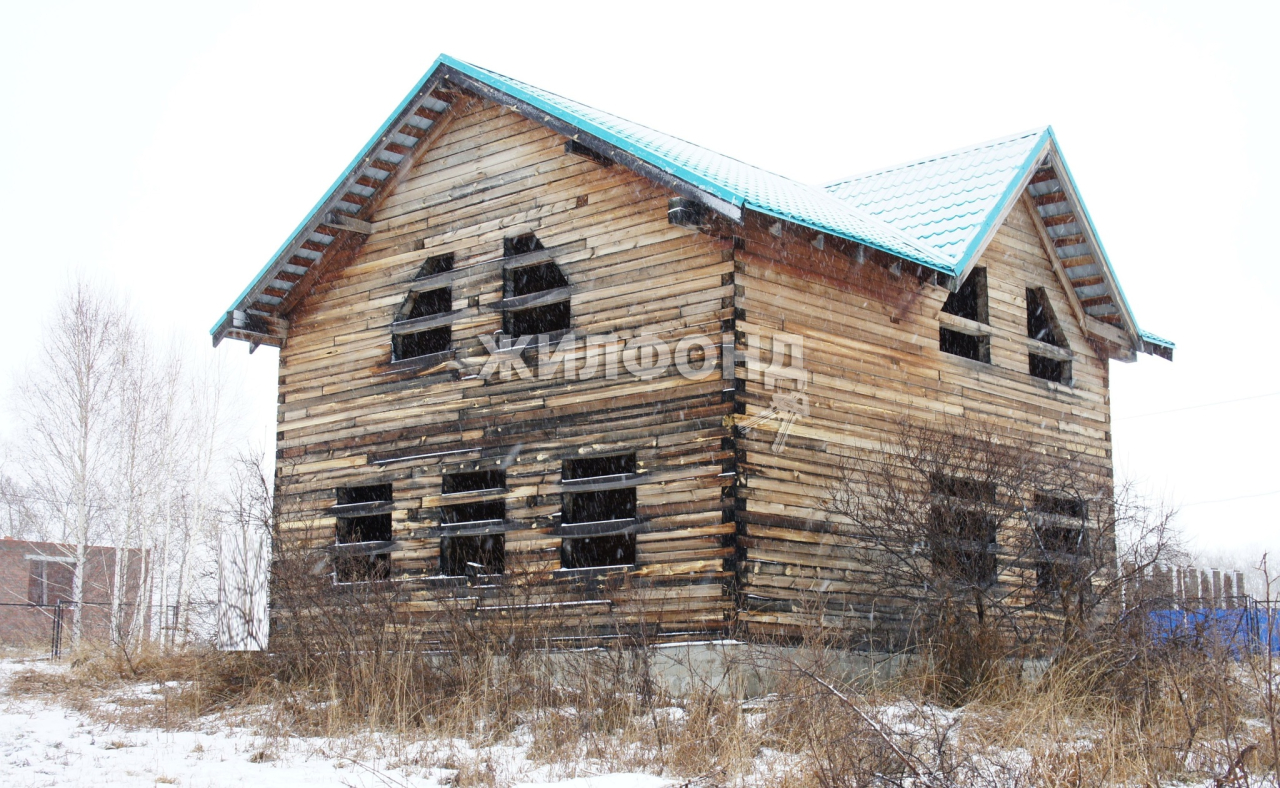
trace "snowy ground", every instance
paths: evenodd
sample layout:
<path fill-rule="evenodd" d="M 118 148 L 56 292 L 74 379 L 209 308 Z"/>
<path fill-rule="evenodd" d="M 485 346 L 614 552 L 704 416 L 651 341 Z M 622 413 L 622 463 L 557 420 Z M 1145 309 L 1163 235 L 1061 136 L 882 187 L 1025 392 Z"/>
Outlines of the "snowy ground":
<path fill-rule="evenodd" d="M 10 678 L 16 671 L 34 668 L 58 672 L 62 667 L 0 659 L 0 784 L 7 788 L 46 786 L 89 786 L 98 787 L 171 785 L 210 788 L 217 786 L 278 786 L 396 788 L 488 782 L 504 785 L 573 788 L 662 788 L 675 782 L 646 774 L 564 774 L 562 769 L 531 764 L 516 746 L 476 750 L 464 742 L 434 742 L 400 749 L 385 742 L 296 738 L 268 740 L 218 719 L 210 719 L 204 729 L 172 731 L 153 728 L 123 727 L 93 721 L 80 712 L 45 701 L 13 698 L 6 689 Z M 159 688 L 143 686 L 137 692 L 155 691 Z"/>

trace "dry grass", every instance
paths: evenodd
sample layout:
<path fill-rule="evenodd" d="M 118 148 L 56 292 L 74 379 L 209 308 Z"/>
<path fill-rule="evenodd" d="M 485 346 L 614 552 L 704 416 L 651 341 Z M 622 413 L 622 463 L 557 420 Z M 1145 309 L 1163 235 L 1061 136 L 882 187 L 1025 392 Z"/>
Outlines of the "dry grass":
<path fill-rule="evenodd" d="M 359 737 L 377 729 L 403 762 L 453 769 L 458 786 L 501 786 L 512 780 L 500 750 L 513 746 L 532 763 L 553 765 L 566 776 L 612 770 L 643 771 L 697 781 L 698 785 L 766 784 L 805 788 L 893 785 L 909 778 L 917 785 L 1020 786 L 1161 785 L 1178 779 L 1221 780 L 1221 785 L 1256 785 L 1273 767 L 1258 663 L 1239 662 L 1210 648 L 1152 648 L 1125 673 L 1116 674 L 1113 655 L 1099 654 L 1058 664 L 1035 683 L 999 680 L 982 689 L 981 697 L 958 709 L 940 706 L 921 667 L 874 688 L 852 686 L 834 669 L 830 654 L 802 649 L 751 652 L 756 668 L 767 667 L 774 692 L 749 701 L 704 686 L 674 698 L 650 681 L 648 661 L 636 649 L 527 652 L 515 659 L 493 655 L 436 666 L 425 674 L 399 679 L 425 693 L 409 704 L 388 690 L 381 724 L 368 722 L 370 687 L 361 706 L 351 703 L 341 682 L 281 677 L 279 665 L 262 656 L 198 651 L 137 654 L 129 661 L 103 654 L 77 658 L 66 671 L 30 670 L 15 673 L 7 691 L 14 696 L 51 699 L 118 726 L 180 727 L 250 721 L 264 738 L 257 759 L 275 758 L 272 742 L 292 736 Z M 420 658 L 389 663 L 416 672 L 433 660 Z M 468 743 L 462 752 L 439 747 L 450 740 Z M 424 688 L 423 675 L 441 681 L 437 689 Z"/>

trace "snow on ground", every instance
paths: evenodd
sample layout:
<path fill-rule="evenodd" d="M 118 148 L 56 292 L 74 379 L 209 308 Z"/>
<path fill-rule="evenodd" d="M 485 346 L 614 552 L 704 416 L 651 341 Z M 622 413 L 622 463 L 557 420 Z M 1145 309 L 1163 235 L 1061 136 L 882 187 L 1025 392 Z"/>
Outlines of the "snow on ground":
<path fill-rule="evenodd" d="M 103 788 L 167 785 L 201 788 L 228 786 L 334 788 L 414 788 L 455 784 L 461 770 L 488 770 L 497 784 L 533 788 L 662 788 L 674 782 L 647 774 L 606 774 L 565 778 L 554 767 L 537 766 L 525 760 L 519 747 L 495 747 L 477 751 L 462 741 L 428 742 L 400 748 L 386 742 L 311 738 L 267 739 L 212 717 L 196 730 L 165 730 L 157 728 L 126 728 L 98 722 L 75 710 L 43 700 L 13 697 L 6 691 L 11 675 L 26 668 L 58 672 L 60 666 L 0 659 L 0 784 L 7 788 L 81 786 Z M 118 698 L 156 692 L 161 688 L 151 685 L 134 687 L 112 697 Z"/>

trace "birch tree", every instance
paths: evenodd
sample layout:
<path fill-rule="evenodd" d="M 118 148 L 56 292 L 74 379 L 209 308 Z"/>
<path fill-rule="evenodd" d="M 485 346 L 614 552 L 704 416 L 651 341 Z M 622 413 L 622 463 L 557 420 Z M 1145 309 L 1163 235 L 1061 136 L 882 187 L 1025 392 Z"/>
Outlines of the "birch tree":
<path fill-rule="evenodd" d="M 71 633 L 72 648 L 78 645 L 83 634 L 83 606 L 87 546 L 91 543 L 105 506 L 103 480 L 111 459 L 109 433 L 112 426 L 112 404 L 119 385 L 117 344 L 121 336 L 129 334 L 129 320 L 117 302 L 94 291 L 88 283 L 82 280 L 73 283 L 61 296 L 34 365 L 18 385 L 18 409 L 26 425 L 25 459 L 35 493 L 66 526 L 62 541 L 70 543 L 74 559 L 72 598 L 74 609 Z"/>

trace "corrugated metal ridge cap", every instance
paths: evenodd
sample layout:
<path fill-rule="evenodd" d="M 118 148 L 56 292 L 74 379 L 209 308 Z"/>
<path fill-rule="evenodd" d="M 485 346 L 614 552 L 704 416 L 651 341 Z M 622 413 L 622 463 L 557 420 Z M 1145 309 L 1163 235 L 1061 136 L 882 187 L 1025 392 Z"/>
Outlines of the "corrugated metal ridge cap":
<path fill-rule="evenodd" d="M 825 183 L 822 188 L 829 190 L 848 183 L 936 162 L 945 159 L 973 153 L 980 150 L 1008 144 L 1019 140 L 1037 137 L 1051 131 L 1051 127 L 1047 125 L 961 147 L 919 159 L 910 160 L 862 172 Z"/>
<path fill-rule="evenodd" d="M 917 239 L 833 196 L 820 186 L 802 183 L 674 136 L 504 75 L 442 54 L 441 62 L 577 127 L 718 198 L 730 203 L 869 245 L 947 274 L 954 274 L 954 264 Z M 820 201 L 826 210 L 848 217 L 869 227 L 866 235 L 838 227 L 817 217 L 754 199 L 743 191 L 674 160 L 670 155 L 630 139 L 602 125 L 605 119 L 649 132 L 653 135 L 686 146 L 692 151 L 730 163 L 757 177 L 763 176 L 812 200 Z M 899 248 L 875 239 L 875 234 L 894 240 Z M 604 117 L 594 120 L 592 113 Z"/>

